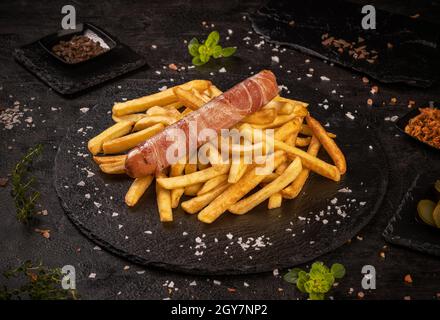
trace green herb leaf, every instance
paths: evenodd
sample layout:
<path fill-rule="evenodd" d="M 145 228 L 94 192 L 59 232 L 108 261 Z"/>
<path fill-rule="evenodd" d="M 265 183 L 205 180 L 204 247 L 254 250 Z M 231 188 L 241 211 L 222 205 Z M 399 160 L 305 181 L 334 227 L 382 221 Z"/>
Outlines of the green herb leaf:
<path fill-rule="evenodd" d="M 33 160 L 37 156 L 41 154 L 43 146 L 40 144 L 33 148 L 29 149 L 27 153 L 16 165 L 12 173 L 12 196 L 13 196 L 16 208 L 16 216 L 18 221 L 26 224 L 33 218 L 35 207 L 36 202 L 40 196 L 39 192 L 31 190 L 35 181 L 34 176 L 26 180 L 26 175 Z"/>
<path fill-rule="evenodd" d="M 227 47 L 222 49 L 222 55 L 223 57 L 227 57 L 231 56 L 236 52 L 237 48 L 235 47 Z"/>
<path fill-rule="evenodd" d="M 36 300 L 65 300 L 78 299 L 77 291 L 72 289 L 66 290 L 62 288 L 61 283 L 63 276 L 60 268 L 51 268 L 45 267 L 41 262 L 35 266 L 31 261 L 26 261 L 19 267 L 5 271 L 3 275 L 6 279 L 13 278 L 19 278 L 18 280 L 25 283 L 17 288 L 10 290 L 4 285 L 0 290 L 0 299 L 15 300 L 29 299 Z"/>
<path fill-rule="evenodd" d="M 201 61 L 203 64 L 207 63 L 210 59 L 210 55 L 206 53 L 207 54 L 200 54 L 200 56 L 199 56 Z"/>
<path fill-rule="evenodd" d="M 331 266 L 331 273 L 333 274 L 334 278 L 339 279 L 344 277 L 346 272 L 345 268 L 342 264 L 338 263 L 336 263 Z"/>
<path fill-rule="evenodd" d="M 218 46 L 215 46 L 212 50 L 213 57 L 216 59 L 221 57 L 222 55 L 222 47 L 220 45 L 216 45 Z"/>
<path fill-rule="evenodd" d="M 188 49 L 191 56 L 195 57 L 200 54 L 198 52 L 200 45 L 197 39 L 196 38 L 192 38 L 188 45 Z"/>
<path fill-rule="evenodd" d="M 206 40 L 202 43 L 199 42 L 198 39 L 194 38 L 189 42 L 188 47 L 189 54 L 193 57 L 194 65 L 199 66 L 207 63 L 210 59 L 211 56 L 215 59 L 223 57 L 228 57 L 232 55 L 236 52 L 237 48 L 233 47 L 223 48 L 219 44 L 220 36 L 218 31 L 212 31 L 208 36 Z"/>
<path fill-rule="evenodd" d="M 324 300 L 325 298 L 325 294 L 321 293 L 310 293 L 309 295 L 309 299 L 312 300 Z"/>
<path fill-rule="evenodd" d="M 200 56 L 197 56 L 192 59 L 192 64 L 196 66 L 200 66 L 204 64 L 205 63 L 201 61 Z"/>
<path fill-rule="evenodd" d="M 297 283 L 297 288 L 301 291 L 299 292 L 306 293 L 308 292 L 306 290 L 305 287 L 306 280 L 303 278 L 298 278 Z"/>
<path fill-rule="evenodd" d="M 204 44 L 208 47 L 213 48 L 217 45 L 220 39 L 220 36 L 218 31 L 212 31 L 208 36 L 208 37 Z"/>
<path fill-rule="evenodd" d="M 298 279 L 299 279 L 299 272 L 303 270 L 299 269 L 300 268 L 294 268 L 290 270 L 288 270 L 290 271 L 283 276 L 284 280 L 290 283 L 296 284 Z"/>
<path fill-rule="evenodd" d="M 309 293 L 309 300 L 322 300 L 325 298 L 325 294 L 329 292 L 332 288 L 336 278 L 342 278 L 345 273 L 345 269 L 341 264 L 337 263 L 333 264 L 330 270 L 323 262 L 317 261 L 311 265 L 309 272 L 307 272 L 297 268 L 291 269 L 288 273 L 284 275 L 284 280 L 290 283 L 296 283 L 298 290 L 304 293 Z"/>

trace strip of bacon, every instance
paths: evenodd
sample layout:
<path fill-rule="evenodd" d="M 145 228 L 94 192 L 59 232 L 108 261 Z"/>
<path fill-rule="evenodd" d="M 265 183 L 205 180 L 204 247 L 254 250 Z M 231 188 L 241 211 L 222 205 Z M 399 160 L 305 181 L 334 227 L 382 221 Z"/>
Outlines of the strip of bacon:
<path fill-rule="evenodd" d="M 223 94 L 212 100 L 200 108 L 139 145 L 130 151 L 125 162 L 125 167 L 128 175 L 135 178 L 153 174 L 162 170 L 170 165 L 167 159 L 166 154 L 167 148 L 174 143 L 169 137 L 172 136 L 175 129 L 182 129 L 186 136 L 186 150 L 189 150 L 189 129 L 190 125 L 195 125 L 197 133 L 197 138 L 199 132 L 204 129 L 211 129 L 218 133 L 223 129 L 229 129 L 248 115 L 257 111 L 275 97 L 279 91 L 274 74 L 270 71 L 264 70 L 257 74 L 241 82 Z M 197 146 L 199 146 L 206 141 L 198 139 Z"/>

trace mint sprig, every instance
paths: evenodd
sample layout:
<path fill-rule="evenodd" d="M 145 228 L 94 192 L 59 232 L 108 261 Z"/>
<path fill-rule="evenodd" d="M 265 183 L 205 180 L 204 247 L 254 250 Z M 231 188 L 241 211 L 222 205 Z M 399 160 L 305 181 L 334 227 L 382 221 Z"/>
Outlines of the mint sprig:
<path fill-rule="evenodd" d="M 330 291 L 336 279 L 344 278 L 345 273 L 345 268 L 342 264 L 336 263 L 332 265 L 330 269 L 321 262 L 314 262 L 311 267 L 308 273 L 302 269 L 294 268 L 284 275 L 284 280 L 290 283 L 296 284 L 297 288 L 304 293 L 308 293 L 310 300 L 325 300 L 325 294 Z"/>
<path fill-rule="evenodd" d="M 229 47 L 223 48 L 219 44 L 220 36 L 218 31 L 212 31 L 204 42 L 200 43 L 197 38 L 194 38 L 189 42 L 188 47 L 189 54 L 193 57 L 192 60 L 193 65 L 200 66 L 208 62 L 212 56 L 215 60 L 222 57 L 227 57 L 231 56 L 236 52 L 237 48 L 235 47 Z"/>

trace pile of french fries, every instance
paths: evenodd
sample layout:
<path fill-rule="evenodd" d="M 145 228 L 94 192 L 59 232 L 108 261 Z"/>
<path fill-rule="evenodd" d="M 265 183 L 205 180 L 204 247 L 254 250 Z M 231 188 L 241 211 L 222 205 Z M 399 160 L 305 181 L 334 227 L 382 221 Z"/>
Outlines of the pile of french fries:
<path fill-rule="evenodd" d="M 210 224 L 227 211 L 238 216 L 244 214 L 268 199 L 268 209 L 279 208 L 284 200 L 297 198 L 307 180 L 311 171 L 337 182 L 347 169 L 344 155 L 334 141 L 335 135 L 326 131 L 320 123 L 309 115 L 306 103 L 277 96 L 260 110 L 248 116 L 235 126 L 248 141 L 247 147 L 242 143 L 228 144 L 231 156 L 234 151 L 239 153 L 239 161 L 223 161 L 217 148 L 209 146 L 209 164 L 191 163 L 185 158 L 155 176 L 150 176 L 134 179 L 125 196 L 125 203 L 129 206 L 135 206 L 154 180 L 160 220 L 164 222 L 173 221 L 173 210 L 179 206 L 188 214 L 197 214 L 200 221 Z M 217 87 L 207 80 L 194 80 L 157 93 L 121 103 L 115 103 L 112 110 L 112 118 L 115 123 L 88 142 L 88 148 L 101 171 L 108 174 L 125 174 L 124 165 L 127 151 L 146 140 L 222 93 Z M 266 166 L 260 161 L 244 161 L 245 156 L 258 148 L 264 148 L 266 140 L 265 129 L 275 129 L 271 141 L 271 153 L 263 151 L 263 156 L 272 159 L 272 166 Z M 326 151 L 335 164 L 327 163 L 317 157 L 321 145 Z M 225 142 L 219 137 L 219 147 Z M 181 201 L 184 195 L 191 198 Z M 249 195 L 254 189 L 258 190 Z"/>

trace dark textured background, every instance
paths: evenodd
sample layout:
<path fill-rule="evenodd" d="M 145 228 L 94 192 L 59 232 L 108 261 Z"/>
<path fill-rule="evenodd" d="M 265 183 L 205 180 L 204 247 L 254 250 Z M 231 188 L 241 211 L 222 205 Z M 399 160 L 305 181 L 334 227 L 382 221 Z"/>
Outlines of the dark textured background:
<path fill-rule="evenodd" d="M 308 97 L 295 97 L 295 88 L 290 88 L 290 96 L 310 101 L 315 107 L 319 100 L 314 99 L 313 90 L 328 94 L 335 89 L 344 109 L 356 115 L 356 119 L 368 119 L 377 132 L 389 159 L 391 169 L 389 189 L 382 207 L 371 223 L 350 243 L 321 258 L 327 263 L 342 262 L 349 273 L 333 291 L 334 299 L 356 298 L 356 293 L 361 290 L 361 267 L 367 264 L 375 265 L 377 273 L 377 289 L 365 293 L 365 299 L 400 299 L 408 295 L 415 299 L 433 299 L 440 290 L 440 259 L 390 245 L 383 250 L 385 243 L 381 234 L 417 171 L 440 172 L 439 153 L 419 145 L 400 135 L 393 123 L 383 118 L 407 113 L 408 100 L 415 100 L 418 106 L 440 98 L 439 87 L 423 90 L 400 86 L 379 86 L 380 90 L 373 107 L 368 107 L 365 102 L 370 96 L 370 86 L 362 83 L 361 76 L 294 51 L 272 52 L 269 44 L 258 50 L 253 45 L 261 40 L 254 34 L 247 34 L 251 24 L 242 18 L 244 12 L 260 7 L 261 1 L 166 2 L 116 1 L 103 3 L 83 1 L 75 1 L 79 21 L 89 21 L 105 29 L 146 57 L 150 67 L 72 99 L 66 99 L 56 94 L 14 62 L 11 55 L 13 49 L 59 28 L 61 1 L 39 3 L 31 1 L 16 1 L 0 3 L 0 108 L 10 107 L 18 100 L 23 108 L 30 108 L 22 119 L 22 124 L 6 131 L 0 123 L 0 177 L 5 177 L 28 148 L 40 142 L 45 144 L 44 156 L 34 166 L 42 196 L 40 201 L 42 208 L 48 210 L 48 216 L 40 217 L 34 226 L 26 227 L 16 222 L 14 205 L 10 193 L 10 182 L 6 188 L 0 188 L 0 271 L 15 266 L 27 259 L 41 260 L 48 266 L 75 265 L 77 272 L 78 289 L 83 298 L 110 299 L 161 299 L 169 297 L 176 299 L 231 299 L 238 298 L 291 299 L 304 297 L 290 285 L 271 273 L 228 277 L 197 277 L 151 269 L 145 270 L 105 252 L 94 249 L 94 245 L 80 234 L 63 213 L 53 186 L 53 163 L 57 146 L 73 121 L 81 115 L 80 108 L 92 106 L 106 97 L 133 97 L 143 92 L 124 91 L 134 82 L 140 83 L 146 79 L 160 80 L 172 78 L 216 78 L 209 73 L 220 68 L 219 62 L 206 68 L 181 72 L 163 70 L 162 66 L 171 63 L 188 65 L 189 61 L 183 40 L 206 35 L 209 30 L 202 26 L 201 21 L 215 24 L 215 28 L 224 36 L 229 28 L 235 31 L 227 43 L 239 46 L 237 58 L 229 61 L 226 67 L 229 72 L 244 76 L 249 74 L 248 65 L 254 69 L 271 68 L 279 75 L 286 76 L 286 69 L 292 70 L 291 76 L 311 85 Z M 428 5 L 420 1 L 410 1 L 411 7 L 398 7 L 397 11 L 407 14 L 418 13 L 434 22 L 439 5 Z M 32 230 L 36 227 L 51 229 L 51 239 L 47 240 Z M 270 63 L 272 54 L 279 56 L 284 69 Z M 404 284 L 404 274 L 411 274 L 414 281 L 412 285 Z M 28 116 L 32 116 L 35 127 L 29 126 L 23 121 Z M 174 281 L 174 288 L 169 290 L 164 284 L 168 281 Z M 314 68 L 314 77 L 306 78 L 309 68 Z M 398 99 L 397 105 L 388 104 L 392 96 Z M 320 74 L 329 77 L 331 81 L 320 81 Z M 251 38 L 249 46 L 242 40 L 246 35 Z M 386 9 L 399 2 L 394 1 L 385 3 Z M 96 279 L 88 279 L 89 273 L 96 273 Z M 382 249 L 385 253 L 385 260 L 378 255 Z M 235 294 L 228 291 L 229 287 L 237 288 Z M 192 281 L 196 281 L 197 286 L 188 286 Z M 221 281 L 220 285 L 213 284 L 213 280 Z M 156 50 L 151 49 L 152 44 L 159 46 Z M 158 76 L 155 70 L 162 70 Z"/>

